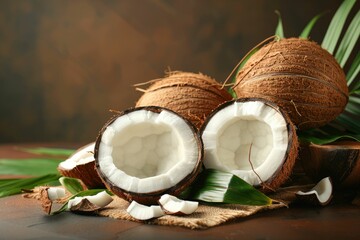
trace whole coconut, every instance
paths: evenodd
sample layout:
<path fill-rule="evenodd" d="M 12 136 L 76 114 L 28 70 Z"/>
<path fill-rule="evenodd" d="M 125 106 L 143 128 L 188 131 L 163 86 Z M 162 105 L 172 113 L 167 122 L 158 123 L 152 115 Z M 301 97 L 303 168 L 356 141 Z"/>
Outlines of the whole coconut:
<path fill-rule="evenodd" d="M 344 109 L 348 101 L 348 89 L 345 75 L 343 70 L 331 54 L 316 43 L 307 39 L 293 38 L 289 38 L 269 43 L 263 47 L 252 56 L 238 73 L 236 77 L 236 83 L 233 88 L 239 98 L 248 97 L 260 97 L 274 102 L 282 108 L 287 113 L 294 124 L 300 129 L 304 129 L 322 126 L 336 118 Z"/>
<path fill-rule="evenodd" d="M 199 73 L 183 72 L 177 71 L 175 72 L 171 72 L 163 78 L 153 81 L 149 88 L 143 91 L 145 92 L 136 103 L 136 107 L 147 106 L 157 106 L 169 109 L 179 114 L 194 124 L 198 128 L 200 128 L 207 116 L 217 107 L 221 104 L 232 99 L 232 96 L 215 80 L 203 74 Z"/>

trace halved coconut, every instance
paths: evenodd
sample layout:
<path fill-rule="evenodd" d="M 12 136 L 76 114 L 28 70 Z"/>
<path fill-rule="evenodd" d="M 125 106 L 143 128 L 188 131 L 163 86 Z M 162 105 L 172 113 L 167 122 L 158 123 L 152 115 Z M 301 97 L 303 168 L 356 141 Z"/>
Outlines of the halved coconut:
<path fill-rule="evenodd" d="M 204 163 L 205 167 L 230 172 L 255 186 L 262 185 L 264 189 L 276 189 L 287 180 L 290 175 L 298 153 L 298 143 L 294 125 L 291 122 L 288 117 L 278 106 L 273 103 L 263 99 L 253 98 L 245 98 L 223 104 L 215 111 L 209 117 L 203 126 L 201 132 L 204 145 Z"/>
<path fill-rule="evenodd" d="M 58 166 L 58 170 L 61 175 L 68 177 L 77 178 L 81 180 L 85 184 L 87 188 L 100 188 L 104 186 L 100 178 L 95 169 L 95 165 L 94 152 L 95 142 L 86 145 L 80 148 L 73 154 L 69 158 L 62 162 Z"/>
<path fill-rule="evenodd" d="M 113 117 L 102 129 L 96 143 L 95 150 L 96 168 L 107 187 L 114 193 L 120 197 L 130 201 L 134 200 L 140 203 L 147 204 L 155 204 L 162 194 L 166 193 L 177 195 L 193 182 L 201 168 L 203 154 L 202 141 L 195 128 L 190 122 L 174 112 L 170 110 L 159 107 L 141 107 L 127 110 Z"/>

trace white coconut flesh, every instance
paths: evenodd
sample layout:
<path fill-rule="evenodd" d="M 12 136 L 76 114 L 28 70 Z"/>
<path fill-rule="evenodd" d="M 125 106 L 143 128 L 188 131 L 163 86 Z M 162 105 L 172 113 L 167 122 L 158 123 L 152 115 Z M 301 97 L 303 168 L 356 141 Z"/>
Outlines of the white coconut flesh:
<path fill-rule="evenodd" d="M 327 178 L 324 178 L 320 181 L 309 191 L 307 192 L 299 191 L 295 194 L 305 196 L 314 194 L 317 198 L 319 202 L 323 204 L 324 203 L 328 202 L 332 195 L 332 185 L 331 181 L 329 177 L 325 177 Z"/>
<path fill-rule="evenodd" d="M 64 188 L 56 187 L 51 187 L 47 189 L 48 196 L 51 201 L 52 201 L 65 197 L 66 193 Z"/>
<path fill-rule="evenodd" d="M 153 218 L 157 218 L 165 215 L 165 214 L 162 209 L 159 205 L 154 205 L 148 206 L 140 204 L 135 201 L 132 201 L 130 205 L 128 207 L 126 211 L 133 217 L 139 220 L 148 220 Z"/>
<path fill-rule="evenodd" d="M 142 193 L 150 193 L 169 188 L 176 185 L 193 171 L 198 162 L 200 150 L 192 129 L 187 122 L 176 114 L 167 110 L 163 110 L 159 113 L 144 109 L 141 109 L 124 114 L 119 117 L 112 123 L 107 126 L 102 135 L 98 148 L 98 167 L 106 179 L 116 186 L 129 192 Z"/>
<path fill-rule="evenodd" d="M 94 157 L 94 152 L 95 142 L 93 143 L 91 143 L 83 147 L 83 148 L 76 152 L 66 160 L 60 163 L 59 166 L 60 167 L 65 170 L 71 170 L 77 166 L 79 165 L 86 164 L 95 160 Z"/>
<path fill-rule="evenodd" d="M 253 101 L 235 102 L 222 108 L 211 117 L 207 123 L 202 133 L 205 154 L 204 159 L 204 164 L 206 168 L 211 168 L 230 172 L 251 184 L 256 186 L 272 178 L 276 172 L 280 170 L 286 158 L 289 137 L 286 121 L 281 113 L 276 109 L 261 101 L 255 100 Z"/>
<path fill-rule="evenodd" d="M 86 199 L 93 204 L 101 208 L 106 206 L 113 201 L 113 199 L 106 191 L 102 191 L 94 195 L 90 196 L 76 197 L 68 201 L 68 207 L 69 209 L 74 206 L 75 206 L 81 202 L 82 200 Z"/>
<path fill-rule="evenodd" d="M 174 196 L 167 194 L 163 194 L 159 200 L 159 202 L 162 208 L 169 214 L 190 214 L 194 212 L 195 212 L 198 207 L 198 202 L 192 201 L 188 201 L 182 200 Z"/>

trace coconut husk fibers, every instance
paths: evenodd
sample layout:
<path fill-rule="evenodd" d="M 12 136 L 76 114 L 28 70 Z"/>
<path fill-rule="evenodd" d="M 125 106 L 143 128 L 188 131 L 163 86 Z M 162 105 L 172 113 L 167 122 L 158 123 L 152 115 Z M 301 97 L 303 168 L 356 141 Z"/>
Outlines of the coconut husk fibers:
<path fill-rule="evenodd" d="M 194 124 L 199 129 L 207 116 L 218 106 L 222 103 L 232 99 L 232 96 L 215 80 L 201 73 L 194 73 L 177 71 L 168 73 L 168 75 L 163 78 L 153 81 L 151 85 L 146 89 L 144 93 L 136 103 L 136 107 L 145 106 L 158 106 L 170 109 L 182 116 Z"/>
<path fill-rule="evenodd" d="M 234 89 L 238 97 L 259 97 L 267 99 L 274 102 L 287 112 L 291 120 L 298 128 L 303 129 L 322 126 L 336 118 L 344 109 L 348 101 L 348 90 L 346 81 L 346 77 L 343 70 L 332 55 L 315 42 L 306 39 L 294 38 L 289 38 L 269 43 L 263 47 L 250 58 L 236 76 L 236 82 Z"/>

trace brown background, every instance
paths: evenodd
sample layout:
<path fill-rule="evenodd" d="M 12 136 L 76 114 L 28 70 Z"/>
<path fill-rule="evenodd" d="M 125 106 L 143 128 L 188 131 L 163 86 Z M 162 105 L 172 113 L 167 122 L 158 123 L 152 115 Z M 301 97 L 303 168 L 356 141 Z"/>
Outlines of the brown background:
<path fill-rule="evenodd" d="M 13 0 L 0 0 L 0 142 L 60 141 L 73 142 L 89 142 L 94 140 L 100 128 L 111 115 L 109 109 L 123 110 L 132 106 L 140 95 L 131 85 L 161 77 L 167 69 L 205 73 L 223 82 L 236 64 L 251 48 L 264 39 L 274 34 L 277 22 L 276 9 L 282 13 L 286 37 L 297 36 L 312 17 L 324 11 L 329 11 L 320 20 L 311 35 L 312 39 L 321 42 L 324 33 L 333 14 L 342 1 L 338 0 L 306 0 L 300 1 L 278 0 L 154 0 L 86 1 L 78 0 L 36 0 L 21 1 Z"/>

